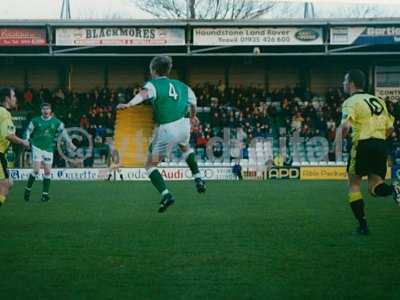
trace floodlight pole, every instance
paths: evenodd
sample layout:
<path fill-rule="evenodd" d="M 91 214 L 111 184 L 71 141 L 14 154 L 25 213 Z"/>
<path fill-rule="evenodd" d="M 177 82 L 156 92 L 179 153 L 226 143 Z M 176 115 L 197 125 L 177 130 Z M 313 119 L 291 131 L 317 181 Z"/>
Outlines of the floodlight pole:
<path fill-rule="evenodd" d="M 60 19 L 68 20 L 71 19 L 70 1 L 71 0 L 63 0 L 62 5 L 60 17 Z"/>
<path fill-rule="evenodd" d="M 195 7 L 196 0 L 186 0 L 186 18 L 187 20 L 191 20 L 196 18 L 196 14 L 194 10 L 194 5 Z"/>
<path fill-rule="evenodd" d="M 315 15 L 314 4 L 310 2 L 305 2 L 304 7 L 304 19 L 315 18 Z"/>

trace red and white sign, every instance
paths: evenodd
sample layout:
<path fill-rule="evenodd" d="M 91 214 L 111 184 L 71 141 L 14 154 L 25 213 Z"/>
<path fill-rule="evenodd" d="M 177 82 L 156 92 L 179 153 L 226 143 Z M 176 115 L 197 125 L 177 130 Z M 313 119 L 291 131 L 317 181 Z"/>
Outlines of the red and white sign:
<path fill-rule="evenodd" d="M 0 28 L 0 46 L 42 46 L 46 45 L 46 31 L 43 29 L 33 29 L 11 28 Z"/>

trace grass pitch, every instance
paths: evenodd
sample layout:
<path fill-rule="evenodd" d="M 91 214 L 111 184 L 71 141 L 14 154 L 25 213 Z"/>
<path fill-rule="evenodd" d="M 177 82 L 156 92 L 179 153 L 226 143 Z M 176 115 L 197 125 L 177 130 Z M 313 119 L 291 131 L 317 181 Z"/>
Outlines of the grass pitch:
<path fill-rule="evenodd" d="M 206 196 L 197 195 L 192 182 L 173 182 L 168 185 L 178 201 L 164 214 L 157 213 L 159 197 L 148 182 L 52 182 L 50 203 L 39 203 L 41 183 L 35 183 L 31 203 L 23 202 L 23 183 L 17 183 L 6 204 L 0 208 L 0 299 L 228 299 L 400 299 L 400 212 L 391 199 L 374 199 L 366 197 L 366 210 L 372 235 L 366 237 L 354 235 L 355 224 L 346 199 L 346 187 L 344 182 L 265 181 L 261 182 L 209 182 Z"/>

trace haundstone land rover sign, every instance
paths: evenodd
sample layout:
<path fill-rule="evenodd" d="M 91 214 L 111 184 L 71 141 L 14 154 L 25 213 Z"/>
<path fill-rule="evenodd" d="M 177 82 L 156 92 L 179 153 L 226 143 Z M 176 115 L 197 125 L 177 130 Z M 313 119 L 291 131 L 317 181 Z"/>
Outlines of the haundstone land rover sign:
<path fill-rule="evenodd" d="M 247 28 L 194 28 L 194 39 L 193 43 L 196 45 L 248 45 L 252 46 L 257 45 L 271 46 L 278 45 L 323 45 L 323 39 L 322 28 L 306 28 L 286 27 L 276 28 L 256 27 L 258 28 L 251 27 Z"/>

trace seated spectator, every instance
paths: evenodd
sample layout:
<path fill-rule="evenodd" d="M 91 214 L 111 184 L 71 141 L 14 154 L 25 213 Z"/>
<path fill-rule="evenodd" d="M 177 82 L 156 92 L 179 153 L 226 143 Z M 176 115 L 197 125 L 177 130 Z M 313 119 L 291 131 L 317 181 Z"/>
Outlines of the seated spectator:
<path fill-rule="evenodd" d="M 32 107 L 33 103 L 33 94 L 31 89 L 26 89 L 23 96 L 24 100 L 24 105 L 31 107 Z"/>
<path fill-rule="evenodd" d="M 205 149 L 208 142 L 208 138 L 202 133 L 197 139 L 196 142 L 196 146 L 197 148 L 201 148 Z"/>
<path fill-rule="evenodd" d="M 71 112 L 69 112 L 64 120 L 65 127 L 68 128 L 73 127 L 75 126 L 75 122 Z"/>
<path fill-rule="evenodd" d="M 304 121 L 304 120 L 300 112 L 298 112 L 292 119 L 292 121 L 291 126 L 292 130 L 297 130 L 301 128 Z"/>
<path fill-rule="evenodd" d="M 84 129 L 88 129 L 90 125 L 89 120 L 85 114 L 80 118 L 80 127 Z"/>

